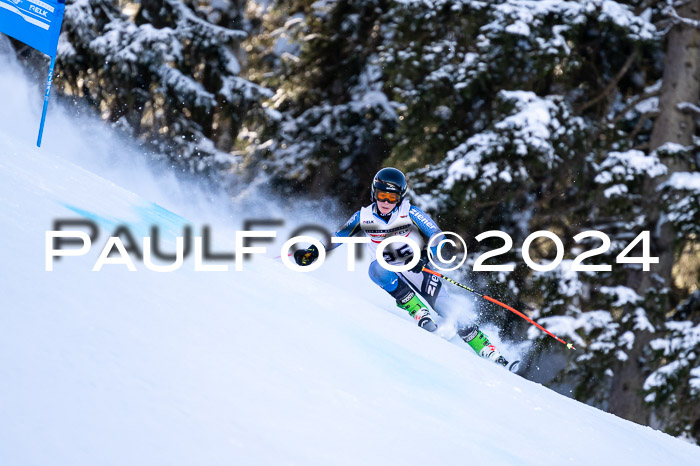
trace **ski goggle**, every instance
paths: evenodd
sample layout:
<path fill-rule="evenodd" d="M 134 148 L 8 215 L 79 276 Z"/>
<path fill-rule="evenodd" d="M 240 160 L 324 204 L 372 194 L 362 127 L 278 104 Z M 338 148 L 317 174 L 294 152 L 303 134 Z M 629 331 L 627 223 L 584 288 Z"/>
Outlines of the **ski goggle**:
<path fill-rule="evenodd" d="M 385 201 L 391 203 L 398 203 L 400 199 L 400 195 L 396 193 L 387 192 L 383 191 L 376 191 L 375 195 L 375 199 L 378 201 Z"/>

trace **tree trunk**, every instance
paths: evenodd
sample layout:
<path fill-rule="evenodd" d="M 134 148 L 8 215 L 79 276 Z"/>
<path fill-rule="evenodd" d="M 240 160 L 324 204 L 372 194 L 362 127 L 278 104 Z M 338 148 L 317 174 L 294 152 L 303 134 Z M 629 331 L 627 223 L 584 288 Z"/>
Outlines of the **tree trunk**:
<path fill-rule="evenodd" d="M 677 24 L 668 34 L 664 64 L 663 83 L 659 100 L 659 114 L 655 120 L 650 142 L 650 150 L 656 150 L 668 141 L 686 146 L 691 145 L 695 128 L 695 114 L 678 110 L 678 104 L 686 101 L 696 106 L 700 98 L 700 31 L 687 25 Z M 652 288 L 659 290 L 664 287 L 672 288 L 672 269 L 675 259 L 673 227 L 664 221 L 658 186 L 669 178 L 672 173 L 688 169 L 687 162 L 678 158 L 661 159 L 669 167 L 666 175 L 649 180 L 645 187 L 646 209 L 651 236 L 651 255 L 659 257 L 659 264 L 652 264 L 651 271 L 631 270 L 626 284 L 643 297 Z M 609 411 L 624 418 L 645 424 L 649 423 L 649 413 L 639 392 L 645 379 L 643 350 L 653 335 L 646 332 L 639 332 L 632 348 L 628 353 L 629 361 L 614 368 L 615 376 L 610 394 Z M 692 0 L 677 10 L 680 16 L 696 20 L 700 19 L 700 0 Z M 657 325 L 664 322 L 664 314 L 670 310 L 671 303 L 667 302 L 655 310 L 657 318 L 653 324 Z"/>
<path fill-rule="evenodd" d="M 694 120 L 695 116 L 690 112 L 683 112 L 677 109 L 678 103 L 687 102 L 697 105 L 700 94 L 700 31 L 687 25 L 678 24 L 669 32 L 664 64 L 663 83 L 659 100 L 659 106 L 660 114 L 655 120 L 650 142 L 650 150 L 654 150 L 667 142 L 673 142 L 686 146 L 691 144 L 695 126 Z M 700 1 L 695 0 L 687 3 L 679 10 L 679 14 L 684 17 L 696 20 L 700 19 Z"/>
<path fill-rule="evenodd" d="M 700 98 L 700 30 L 683 24 L 678 24 L 669 33 L 664 64 L 663 83 L 659 100 L 659 114 L 655 120 L 650 142 L 650 150 L 655 150 L 667 142 L 676 143 L 685 146 L 691 145 L 695 131 L 695 115 L 691 112 L 679 110 L 678 105 L 685 102 L 697 105 Z M 670 225 L 664 222 L 660 212 L 661 204 L 657 187 L 668 179 L 672 173 L 689 170 L 687 161 L 676 158 L 661 159 L 668 167 L 668 174 L 650 180 L 647 190 L 648 198 L 653 202 L 648 206 L 649 218 L 657 228 L 652 233 L 652 244 L 656 246 L 660 262 L 652 270 L 660 275 L 664 280 L 664 285 L 671 286 L 671 270 L 674 262 L 673 233 Z M 700 19 L 700 0 L 694 0 L 686 3 L 678 12 L 681 16 L 696 20 Z M 644 292 L 648 289 L 650 272 L 643 273 L 643 279 L 638 291 Z"/>

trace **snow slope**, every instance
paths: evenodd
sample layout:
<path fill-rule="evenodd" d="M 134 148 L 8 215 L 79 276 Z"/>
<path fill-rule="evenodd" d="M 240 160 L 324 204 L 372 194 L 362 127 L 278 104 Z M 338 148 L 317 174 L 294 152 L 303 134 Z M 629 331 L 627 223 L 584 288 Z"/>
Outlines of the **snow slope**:
<path fill-rule="evenodd" d="M 480 359 L 458 344 L 427 333 L 393 308 L 392 300 L 372 284 L 360 264 L 357 272 L 345 271 L 345 253 L 333 254 L 319 271 L 306 274 L 292 272 L 275 258 L 291 224 L 280 230 L 277 242 L 236 272 L 232 261 L 227 272 L 195 272 L 191 257 L 177 272 L 150 272 L 139 260 L 133 273 L 123 265 L 105 265 L 99 273 L 91 270 L 112 228 L 123 223 L 139 233 L 161 224 L 169 252 L 184 223 L 209 222 L 219 250 L 230 251 L 241 219 L 283 214 L 285 209 L 246 202 L 232 208 L 206 196 L 184 190 L 168 176 L 155 177 L 126 153 L 126 146 L 96 123 L 69 116 L 58 108 L 50 109 L 42 150 L 34 147 L 41 95 L 11 60 L 0 55 L 0 270 L 0 465 L 85 465 L 378 464 L 387 465 L 472 464 L 499 465 L 700 464 L 700 448 L 568 399 Z M 88 255 L 57 260 L 53 272 L 45 272 L 45 233 L 57 218 L 79 218 L 78 212 L 99 222 L 103 231 Z M 303 222 L 325 220 L 314 212 Z M 113 161 L 115 150 L 127 165 Z"/>

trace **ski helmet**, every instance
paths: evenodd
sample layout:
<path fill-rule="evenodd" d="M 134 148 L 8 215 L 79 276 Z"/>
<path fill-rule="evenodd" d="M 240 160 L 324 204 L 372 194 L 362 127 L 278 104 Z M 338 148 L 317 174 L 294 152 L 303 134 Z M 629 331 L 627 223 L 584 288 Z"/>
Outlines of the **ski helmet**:
<path fill-rule="evenodd" d="M 375 194 L 377 190 L 395 193 L 398 193 L 400 197 L 398 204 L 402 202 L 404 196 L 407 190 L 407 182 L 404 174 L 399 169 L 388 167 L 378 171 L 373 180 L 371 191 L 371 201 L 375 202 Z"/>

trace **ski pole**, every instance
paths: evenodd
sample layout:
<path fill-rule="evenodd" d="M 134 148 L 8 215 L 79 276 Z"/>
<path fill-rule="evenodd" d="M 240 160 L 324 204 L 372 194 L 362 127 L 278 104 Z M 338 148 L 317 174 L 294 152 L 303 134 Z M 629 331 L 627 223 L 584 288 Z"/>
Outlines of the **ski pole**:
<path fill-rule="evenodd" d="M 481 297 L 486 300 L 498 305 L 512 312 L 526 320 L 552 337 L 563 344 L 568 348 L 574 350 L 573 344 L 565 342 L 565 341 L 553 334 L 519 311 L 491 297 L 478 292 L 473 289 L 450 278 L 445 276 L 438 272 L 425 268 L 422 270 L 443 279 L 448 282 L 467 290 Z"/>

